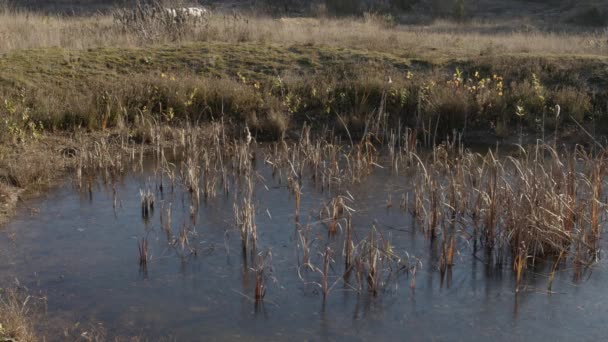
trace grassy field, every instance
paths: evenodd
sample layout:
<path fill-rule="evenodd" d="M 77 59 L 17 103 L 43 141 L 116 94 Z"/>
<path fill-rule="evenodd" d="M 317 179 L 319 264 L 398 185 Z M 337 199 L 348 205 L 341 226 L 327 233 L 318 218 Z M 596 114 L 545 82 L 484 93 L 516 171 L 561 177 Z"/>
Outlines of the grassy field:
<path fill-rule="evenodd" d="M 210 17 L 203 23 L 186 31 L 180 38 L 181 42 L 190 41 L 219 41 L 229 43 L 249 42 L 287 44 L 325 44 L 337 47 L 366 49 L 382 52 L 393 52 L 408 57 L 433 56 L 438 57 L 477 56 L 481 53 L 490 54 L 503 54 L 508 53 L 605 55 L 608 50 L 608 43 L 602 30 L 579 30 L 566 27 L 552 31 L 531 25 L 524 20 L 513 19 L 496 22 L 475 19 L 466 23 L 459 23 L 443 19 L 435 20 L 427 25 L 400 25 L 393 17 L 379 14 L 369 14 L 356 18 L 333 18 L 329 17 L 315 18 L 274 18 L 256 15 L 220 13 Z M 107 46 L 120 47 L 149 46 L 153 44 L 176 44 L 173 34 L 161 34 L 160 30 L 145 35 L 141 29 L 126 31 L 115 23 L 112 15 L 100 14 L 89 16 L 60 16 L 18 11 L 4 11 L 0 16 L 0 52 L 33 48 L 56 47 L 71 49 L 82 49 Z"/>
<path fill-rule="evenodd" d="M 275 18 L 238 14 L 214 14 L 200 21 L 177 24 L 148 18 L 133 22 L 117 21 L 112 15 L 60 16 L 4 9 L 0 13 L 0 181 L 0 223 L 13 211 L 19 197 L 45 190 L 75 165 L 65 154 L 75 147 L 76 137 L 87 140 L 125 130 L 134 141 L 146 141 L 141 122 L 149 120 L 173 126 L 222 120 L 235 132 L 247 125 L 260 140 L 293 136 L 306 123 L 317 128 L 328 126 L 357 137 L 366 133 L 369 116 L 384 114 L 391 123 L 414 129 L 422 140 L 438 142 L 456 131 L 471 142 L 513 139 L 524 130 L 534 136 L 557 134 L 560 138 L 582 126 L 590 132 L 601 131 L 608 105 L 608 41 L 605 31 L 561 30 L 557 31 L 534 29 L 517 20 L 499 22 L 469 21 L 465 24 L 441 19 L 429 25 L 402 25 L 389 16 L 371 13 L 358 18 Z M 30 329 L 23 331 L 4 326 L 19 341 L 33 340 Z M 0 323 L 7 325 L 13 320 L 0 315 Z M 577 132 L 577 143 L 587 136 Z"/>

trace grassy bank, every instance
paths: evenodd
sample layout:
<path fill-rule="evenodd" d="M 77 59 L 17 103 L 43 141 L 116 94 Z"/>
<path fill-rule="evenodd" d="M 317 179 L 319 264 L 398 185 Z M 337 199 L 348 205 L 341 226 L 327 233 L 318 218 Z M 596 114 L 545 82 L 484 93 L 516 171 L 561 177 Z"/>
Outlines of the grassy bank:
<path fill-rule="evenodd" d="M 516 21 L 499 23 L 438 21 L 430 25 L 401 25 L 389 16 L 369 13 L 357 18 L 274 18 L 240 13 L 216 13 L 197 20 L 190 18 L 173 19 L 155 15 L 152 6 L 133 9 L 114 9 L 114 13 L 80 17 L 53 16 L 0 8 L 0 53 L 0 97 L 3 103 L 0 113 L 6 118 L 2 128 L 12 140 L 23 140 L 44 131 L 72 131 L 79 128 L 94 130 L 128 126 L 145 117 L 173 124 L 186 121 L 205 122 L 221 119 L 253 128 L 260 137 L 276 138 L 307 121 L 313 125 L 346 128 L 354 133 L 363 133 L 369 114 L 380 113 L 393 123 L 416 129 L 420 134 L 442 136 L 455 130 L 465 134 L 469 130 L 488 132 L 494 138 L 509 137 L 523 129 L 540 132 L 555 131 L 565 122 L 597 121 L 605 111 L 608 102 L 606 92 L 608 42 L 602 32 L 538 30 Z M 560 117 L 555 111 L 556 104 L 561 107 Z"/>
<path fill-rule="evenodd" d="M 316 45 L 208 42 L 143 48 L 105 48 L 74 50 L 57 48 L 25 50 L 6 54 L 0 61 L 0 95 L 3 100 L 4 129 L 18 136 L 44 130 L 72 130 L 79 127 L 95 130 L 133 123 L 142 115 L 150 115 L 160 121 L 208 121 L 223 118 L 228 121 L 245 122 L 264 136 L 277 137 L 290 128 L 305 121 L 333 125 L 339 115 L 346 121 L 350 129 L 361 131 L 366 115 L 382 109 L 393 121 L 422 130 L 437 126 L 439 132 L 462 131 L 466 128 L 485 129 L 500 138 L 512 135 L 520 124 L 528 129 L 541 130 L 539 121 L 544 117 L 545 128 L 555 128 L 554 105 L 561 105 L 562 111 L 557 123 L 601 118 L 606 109 L 607 97 L 605 85 L 608 74 L 607 57 L 571 55 L 549 56 L 522 54 L 491 56 L 440 58 L 407 58 L 394 53 Z"/>

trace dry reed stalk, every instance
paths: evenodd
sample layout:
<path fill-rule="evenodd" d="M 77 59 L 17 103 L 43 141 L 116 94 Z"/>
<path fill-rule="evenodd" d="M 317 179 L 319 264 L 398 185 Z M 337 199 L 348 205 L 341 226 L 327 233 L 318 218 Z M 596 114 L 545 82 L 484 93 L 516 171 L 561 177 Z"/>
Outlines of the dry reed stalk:
<path fill-rule="evenodd" d="M 233 207 L 235 222 L 240 229 L 241 235 L 241 239 L 244 251 L 251 249 L 253 252 L 256 248 L 257 236 L 257 229 L 255 221 L 255 207 L 253 201 L 253 194 L 254 188 L 252 175 L 248 173 L 245 183 L 245 192 L 239 206 L 239 202 L 235 201 Z"/>
<path fill-rule="evenodd" d="M 424 211 L 423 199 L 423 195 L 422 184 L 420 183 L 416 183 L 414 190 L 414 204 L 412 214 L 415 217 L 421 219 Z"/>
<path fill-rule="evenodd" d="M 454 240 L 453 236 L 450 236 L 448 244 L 444 239 L 443 246 L 442 267 L 443 271 L 444 270 L 453 266 L 454 250 L 455 252 Z"/>
<path fill-rule="evenodd" d="M 139 265 L 144 268 L 147 267 L 148 257 L 148 242 L 147 238 L 142 238 L 138 243 L 139 261 Z"/>
<path fill-rule="evenodd" d="M 412 277 L 410 281 L 410 289 L 415 289 L 416 283 L 416 277 L 417 269 L 417 265 L 415 265 L 410 272 L 410 273 Z"/>
<path fill-rule="evenodd" d="M 437 228 L 440 223 L 441 214 L 439 189 L 437 183 L 433 181 L 429 182 L 430 199 L 429 210 L 430 214 L 430 218 L 428 221 L 428 225 L 427 232 L 429 240 L 434 240 L 436 236 L 436 232 Z"/>
<path fill-rule="evenodd" d="M 392 130 L 391 130 L 388 142 L 388 149 L 391 168 L 392 171 L 396 174 L 398 174 L 399 170 L 400 156 L 401 158 L 400 150 L 395 151 L 398 148 L 397 143 L 397 134 Z"/>
<path fill-rule="evenodd" d="M 255 274 L 255 283 L 254 296 L 256 303 L 262 302 L 266 294 L 266 278 L 271 276 L 272 270 L 272 254 L 269 249 L 266 253 L 257 255 L 257 258 L 254 259 L 256 264 L 253 270 Z"/>
<path fill-rule="evenodd" d="M 400 209 L 404 212 L 408 212 L 408 205 L 409 197 L 409 193 L 407 193 L 402 195 L 400 203 Z"/>
<path fill-rule="evenodd" d="M 325 301 L 329 290 L 328 283 L 328 278 L 329 266 L 332 259 L 332 251 L 330 247 L 328 245 L 328 248 L 327 246 L 323 255 L 323 268 L 322 275 L 323 277 L 322 282 L 323 300 Z"/>
<path fill-rule="evenodd" d="M 369 291 L 374 295 L 378 294 L 380 283 L 379 279 L 380 275 L 379 270 L 380 256 L 378 247 L 376 239 L 374 234 L 376 230 L 375 227 L 372 227 L 367 241 L 365 245 L 366 247 L 363 255 L 365 264 L 367 269 L 367 274 L 366 278 Z"/>
<path fill-rule="evenodd" d="M 497 169 L 495 162 L 491 162 L 490 166 L 489 177 L 487 184 L 487 192 L 486 190 L 488 204 L 488 208 L 487 215 L 485 218 L 485 239 L 488 248 L 492 248 L 493 244 L 496 234 L 497 214 L 498 206 L 498 197 L 497 199 L 498 191 L 497 184 L 498 180 Z M 493 156 L 489 156 L 493 159 Z"/>
<path fill-rule="evenodd" d="M 182 167 L 185 173 L 182 177 L 184 183 L 193 201 L 200 204 L 200 172 L 199 159 L 200 155 L 197 151 L 188 155 L 187 161 L 185 163 Z"/>
<path fill-rule="evenodd" d="M 112 186 L 113 205 L 113 209 L 116 210 L 117 206 L 117 193 L 116 188 L 114 183 Z"/>
<path fill-rule="evenodd" d="M 264 277 L 263 270 L 259 270 L 255 272 L 255 298 L 256 302 L 262 301 L 265 295 Z"/>
<path fill-rule="evenodd" d="M 310 234 L 310 226 L 308 223 L 304 229 L 305 230 L 299 229 L 298 234 L 303 253 L 301 264 L 307 268 L 312 269 L 310 261 L 310 249 L 311 245 Z"/>
<path fill-rule="evenodd" d="M 354 244 L 352 240 L 352 215 L 348 215 L 346 223 L 346 234 L 344 242 L 345 269 L 350 270 L 354 257 Z"/>
<path fill-rule="evenodd" d="M 344 201 L 342 197 L 338 197 L 333 199 L 331 204 L 332 212 L 332 218 L 331 222 L 329 226 L 328 233 L 329 236 L 335 236 L 337 233 L 337 228 L 339 225 L 338 221 L 341 216 L 342 212 L 343 214 L 343 209 Z"/>
<path fill-rule="evenodd" d="M 188 234 L 188 230 L 186 225 L 185 222 L 182 226 L 182 228 L 180 231 L 179 240 L 180 248 L 181 246 L 182 256 L 185 251 L 185 250 L 189 243 Z"/>
<path fill-rule="evenodd" d="M 601 201 L 603 195 L 603 184 L 606 173 L 606 169 L 604 159 L 606 152 L 602 152 L 595 164 L 593 168 L 593 174 L 591 180 L 592 184 L 591 217 L 590 227 L 594 244 L 600 237 L 599 221 Z"/>
<path fill-rule="evenodd" d="M 564 231 L 568 232 L 572 232 L 574 228 L 575 224 L 575 210 L 577 201 L 576 190 L 575 171 L 574 169 L 576 161 L 570 158 L 569 163 L 569 168 L 567 172 L 566 181 L 566 193 L 565 208 Z"/>
<path fill-rule="evenodd" d="M 171 208 L 173 204 L 174 203 L 169 202 L 169 206 L 167 209 L 167 221 L 164 226 L 165 230 L 165 234 L 167 235 L 167 240 L 168 242 L 171 238 Z"/>
<path fill-rule="evenodd" d="M 299 214 L 300 204 L 301 194 L 300 185 L 298 184 L 297 183 L 294 189 L 295 199 L 296 200 L 295 215 L 296 221 L 299 220 Z"/>
<path fill-rule="evenodd" d="M 522 241 L 522 246 L 519 250 L 519 251 L 514 260 L 513 268 L 516 274 L 516 292 L 519 292 L 521 280 L 524 268 L 526 267 L 525 245 Z"/>
<path fill-rule="evenodd" d="M 144 219 L 148 219 L 151 214 L 153 213 L 154 209 L 155 196 L 154 195 L 150 190 L 149 188 L 145 190 L 146 191 L 140 189 L 141 204 L 141 208 L 142 216 Z"/>
<path fill-rule="evenodd" d="M 555 276 L 556 272 L 560 262 L 564 256 L 565 255 L 565 251 L 562 251 L 559 255 L 558 257 L 553 264 L 551 272 L 549 276 L 549 280 L 548 282 L 547 289 L 550 293 L 552 290 L 552 286 Z"/>

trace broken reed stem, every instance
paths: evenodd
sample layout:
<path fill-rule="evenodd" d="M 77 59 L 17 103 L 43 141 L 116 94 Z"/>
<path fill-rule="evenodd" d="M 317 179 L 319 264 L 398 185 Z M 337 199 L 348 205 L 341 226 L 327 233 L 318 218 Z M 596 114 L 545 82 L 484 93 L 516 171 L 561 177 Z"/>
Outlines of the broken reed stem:
<path fill-rule="evenodd" d="M 294 189 L 296 203 L 295 212 L 295 217 L 296 221 L 299 220 L 300 201 L 301 197 L 301 191 L 300 186 L 298 182 L 296 182 Z"/>

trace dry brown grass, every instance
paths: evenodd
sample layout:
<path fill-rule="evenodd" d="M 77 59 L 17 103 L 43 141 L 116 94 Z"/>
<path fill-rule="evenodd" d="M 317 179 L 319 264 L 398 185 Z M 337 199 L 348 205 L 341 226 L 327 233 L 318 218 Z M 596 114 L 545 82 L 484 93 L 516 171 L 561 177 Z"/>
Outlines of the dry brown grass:
<path fill-rule="evenodd" d="M 581 54 L 600 55 L 608 53 L 608 42 L 604 33 L 554 33 L 535 30 L 523 32 L 521 22 L 510 22 L 502 24 L 478 22 L 469 23 L 465 25 L 442 21 L 429 25 L 389 25 L 371 15 L 362 19 L 296 18 L 273 19 L 269 17 L 214 14 L 205 25 L 199 25 L 185 36 L 181 42 L 205 41 L 238 42 L 261 42 L 287 45 L 296 44 L 320 44 L 338 47 L 367 49 L 382 52 L 398 52 L 406 57 L 425 55 L 431 55 L 439 57 L 529 53 L 534 54 Z M 73 17 L 49 15 L 19 11 L 5 11 L 0 14 L 0 52 L 5 52 L 24 49 L 56 47 L 75 49 L 84 49 L 98 47 L 132 47 L 150 43 L 131 33 L 122 31 L 110 15 L 78 16 Z M 155 44 L 173 44 L 174 40 L 170 35 L 156 39 Z"/>
<path fill-rule="evenodd" d="M 70 158 L 67 157 L 67 152 L 74 143 L 65 137 L 59 137 L 43 136 L 37 139 L 32 139 L 22 142 L 14 142 L 7 146 L 2 145 L 2 159 L 0 159 L 0 183 L 4 183 L 5 190 L 11 187 L 26 188 L 32 193 L 43 191 L 51 184 L 62 177 L 63 171 L 67 170 L 70 164 Z"/>
<path fill-rule="evenodd" d="M 23 295 L 15 290 L 5 289 L 0 291 L 0 341 L 16 341 L 23 342 L 38 341 L 33 325 L 34 321 L 31 316 L 31 297 Z"/>

